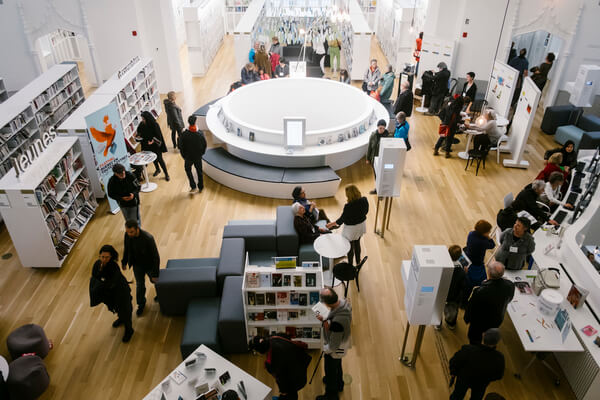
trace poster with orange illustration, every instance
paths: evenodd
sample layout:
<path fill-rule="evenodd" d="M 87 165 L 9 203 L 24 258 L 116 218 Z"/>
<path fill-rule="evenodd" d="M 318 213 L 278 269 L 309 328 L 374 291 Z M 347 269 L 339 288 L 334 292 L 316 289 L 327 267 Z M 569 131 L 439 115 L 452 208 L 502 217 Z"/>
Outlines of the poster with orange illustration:
<path fill-rule="evenodd" d="M 128 153 L 116 103 L 112 103 L 85 117 L 88 130 L 88 135 L 93 151 L 96 163 L 97 172 L 105 192 L 110 178 L 113 176 L 112 168 L 115 163 L 119 163 L 123 165 L 129 170 L 129 164 Z M 119 211 L 118 203 L 107 195 L 111 212 L 115 213 Z"/>

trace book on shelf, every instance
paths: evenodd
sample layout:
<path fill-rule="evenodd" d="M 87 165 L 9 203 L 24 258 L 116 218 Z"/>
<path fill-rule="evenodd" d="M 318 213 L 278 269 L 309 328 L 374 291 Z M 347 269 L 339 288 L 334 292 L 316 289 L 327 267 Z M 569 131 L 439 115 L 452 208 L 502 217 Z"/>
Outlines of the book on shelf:
<path fill-rule="evenodd" d="M 256 288 L 260 287 L 259 274 L 260 273 L 254 272 L 247 272 L 246 275 L 246 284 L 247 288 Z"/>
<path fill-rule="evenodd" d="M 290 293 L 288 292 L 277 292 L 277 305 L 289 305 L 290 303 Z"/>
<path fill-rule="evenodd" d="M 267 292 L 265 295 L 265 304 L 268 305 L 276 305 L 276 293 L 272 292 Z"/>
<path fill-rule="evenodd" d="M 292 305 L 299 305 L 299 293 L 295 292 L 291 292 L 289 295 L 289 304 Z"/>
<path fill-rule="evenodd" d="M 318 303 L 320 299 L 319 292 L 310 292 L 309 295 L 309 303 L 310 305 L 314 305 Z"/>
<path fill-rule="evenodd" d="M 308 293 L 298 293 L 298 305 L 301 306 L 306 306 L 308 302 Z"/>
<path fill-rule="evenodd" d="M 256 293 L 255 296 L 255 304 L 258 306 L 265 305 L 265 293 Z"/>
<path fill-rule="evenodd" d="M 283 277 L 283 281 L 282 286 L 286 287 L 290 287 L 291 285 L 291 275 L 289 274 L 284 274 Z"/>
<path fill-rule="evenodd" d="M 271 287 L 271 274 L 269 273 L 264 273 L 262 272 L 259 274 L 260 278 L 260 287 Z"/>
<path fill-rule="evenodd" d="M 256 300 L 255 293 L 250 291 L 251 292 L 247 292 L 247 303 L 249 306 L 253 306 L 256 305 Z"/>
<path fill-rule="evenodd" d="M 280 273 L 273 273 L 271 274 L 272 278 L 272 286 L 275 287 L 281 287 L 282 285 L 282 274 Z"/>
<path fill-rule="evenodd" d="M 302 274 L 294 274 L 293 277 L 293 281 L 294 287 L 302 287 L 303 285 L 303 278 Z"/>
<path fill-rule="evenodd" d="M 287 319 L 290 320 L 297 320 L 299 318 L 298 313 L 298 311 L 293 311 L 291 310 L 287 312 Z"/>
<path fill-rule="evenodd" d="M 249 334 L 251 337 L 260 336 L 266 336 L 270 335 L 274 336 L 284 332 L 288 336 L 293 339 L 321 339 L 321 328 L 319 327 L 295 326 L 289 325 L 284 327 L 253 327 L 249 329 Z"/>
<path fill-rule="evenodd" d="M 572 306 L 576 309 L 580 308 L 584 304 L 588 294 L 589 294 L 589 291 L 575 284 L 573 284 L 568 292 L 567 299 Z"/>
<path fill-rule="evenodd" d="M 316 273 L 306 273 L 305 280 L 306 278 L 306 282 L 305 283 L 306 287 L 316 287 Z"/>
<path fill-rule="evenodd" d="M 267 320 L 277 320 L 277 310 L 264 310 L 264 319 Z"/>

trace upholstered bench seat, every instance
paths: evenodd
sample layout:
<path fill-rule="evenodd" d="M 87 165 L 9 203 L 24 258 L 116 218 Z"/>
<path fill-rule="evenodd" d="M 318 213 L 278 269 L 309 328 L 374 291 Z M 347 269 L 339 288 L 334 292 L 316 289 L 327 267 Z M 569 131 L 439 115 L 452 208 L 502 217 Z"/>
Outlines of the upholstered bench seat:
<path fill-rule="evenodd" d="M 218 337 L 218 331 L 219 309 L 221 300 L 217 297 L 204 297 L 191 300 L 187 308 L 186 321 L 180 345 L 181 354 L 183 359 L 187 358 L 197 347 L 203 344 L 210 348 L 216 352 L 220 353 L 221 349 Z"/>

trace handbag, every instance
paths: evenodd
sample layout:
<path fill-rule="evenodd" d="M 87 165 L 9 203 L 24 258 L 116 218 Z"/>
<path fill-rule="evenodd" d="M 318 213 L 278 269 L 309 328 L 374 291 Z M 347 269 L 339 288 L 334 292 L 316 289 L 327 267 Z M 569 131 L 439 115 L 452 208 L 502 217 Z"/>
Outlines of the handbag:
<path fill-rule="evenodd" d="M 440 124 L 438 130 L 438 134 L 443 137 L 447 137 L 449 133 L 449 127 L 448 125 Z"/>
<path fill-rule="evenodd" d="M 560 289 L 560 273 L 559 269 L 555 268 L 549 268 L 539 271 L 533 282 L 533 291 L 538 297 L 542 290 L 549 288 L 550 289 Z"/>
<path fill-rule="evenodd" d="M 366 92 L 368 90 L 367 83 L 368 82 L 363 82 L 362 85 L 362 90 Z"/>

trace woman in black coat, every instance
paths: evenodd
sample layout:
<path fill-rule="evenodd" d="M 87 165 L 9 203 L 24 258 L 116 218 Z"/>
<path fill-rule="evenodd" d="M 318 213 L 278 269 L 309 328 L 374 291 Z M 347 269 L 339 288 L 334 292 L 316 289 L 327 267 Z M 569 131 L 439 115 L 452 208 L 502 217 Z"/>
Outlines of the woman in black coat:
<path fill-rule="evenodd" d="M 163 158 L 162 153 L 167 152 L 167 148 L 159 125 L 151 113 L 147 111 L 143 111 L 141 114 L 141 121 L 137 129 L 137 138 L 141 141 L 142 151 L 150 151 L 156 154 L 157 157 L 154 163 L 156 170 L 153 175 L 156 176 L 161 173 L 161 166 L 164 171 L 166 181 L 170 180 L 166 165 Z"/>
<path fill-rule="evenodd" d="M 434 155 L 438 155 L 439 148 L 444 144 L 445 156 L 446 158 L 450 158 L 451 147 L 455 134 L 458 132 L 461 119 L 460 113 L 464 104 L 464 99 L 462 96 L 458 96 L 448 105 L 442 109 L 439 116 L 441 120 L 441 124 L 448 127 L 448 132 L 446 137 L 440 136 L 434 147 Z"/>
<path fill-rule="evenodd" d="M 125 330 L 122 340 L 124 342 L 129 342 L 134 332 L 132 325 L 132 299 L 130 287 L 126 279 L 119 270 L 118 259 L 118 252 L 110 245 L 103 245 L 99 252 L 99 259 L 94 264 L 89 288 L 90 294 L 90 302 L 93 307 L 103 302 L 110 311 L 117 314 L 118 318 L 113 323 L 113 328 L 124 324 Z"/>

